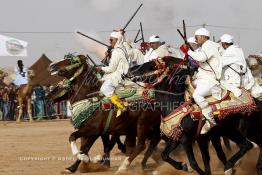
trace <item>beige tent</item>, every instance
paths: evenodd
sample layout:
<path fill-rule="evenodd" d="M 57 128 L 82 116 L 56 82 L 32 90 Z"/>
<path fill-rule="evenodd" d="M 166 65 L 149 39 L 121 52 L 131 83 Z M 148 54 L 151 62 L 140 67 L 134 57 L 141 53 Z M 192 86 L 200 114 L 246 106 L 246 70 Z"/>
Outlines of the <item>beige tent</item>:
<path fill-rule="evenodd" d="M 63 79 L 64 78 L 55 75 L 51 75 L 49 71 L 48 70 L 49 66 L 52 62 L 44 53 L 29 69 L 33 70 L 35 74 L 35 77 L 33 79 L 33 83 L 35 84 L 39 84 L 43 86 L 49 85 L 57 83 Z"/>

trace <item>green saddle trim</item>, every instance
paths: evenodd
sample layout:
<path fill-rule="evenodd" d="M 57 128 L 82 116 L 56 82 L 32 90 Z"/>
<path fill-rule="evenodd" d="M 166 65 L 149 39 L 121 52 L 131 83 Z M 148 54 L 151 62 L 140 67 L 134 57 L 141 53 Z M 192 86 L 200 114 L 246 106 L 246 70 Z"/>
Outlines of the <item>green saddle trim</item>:
<path fill-rule="evenodd" d="M 127 98 L 132 96 L 136 94 L 137 90 L 136 88 L 130 88 L 126 89 L 117 89 L 115 92 L 116 95 L 120 98 Z"/>
<path fill-rule="evenodd" d="M 136 93 L 129 97 L 125 98 L 126 101 L 136 101 L 145 100 L 144 96 L 141 94 L 143 93 L 145 89 L 141 89 L 143 88 L 139 89 L 138 89 Z M 155 90 L 153 89 L 149 89 L 148 91 L 147 89 L 148 98 L 153 99 L 155 98 Z M 140 91 L 142 92 L 137 92 Z"/>
<path fill-rule="evenodd" d="M 71 107 L 72 115 L 71 121 L 73 125 L 76 129 L 79 129 L 82 123 L 83 123 L 89 120 L 93 115 L 95 111 L 99 108 L 102 103 L 108 103 L 104 100 L 99 101 L 97 98 L 89 98 L 91 99 L 82 100 L 73 104 Z M 112 119 L 114 110 L 112 108 L 109 112 L 106 123 L 104 129 L 103 133 L 106 133 L 108 129 Z"/>
<path fill-rule="evenodd" d="M 107 119 L 106 124 L 104 128 L 103 134 L 104 134 L 108 131 L 110 123 L 111 123 L 112 118 L 113 114 L 113 111 L 112 108 L 109 112 Z"/>
<path fill-rule="evenodd" d="M 90 99 L 85 99 L 87 100 L 82 100 L 73 104 L 72 105 L 72 116 L 71 121 L 74 127 L 78 129 L 81 125 L 84 122 L 90 119 L 95 111 L 98 109 L 101 103 L 100 101 L 93 101 Z"/>

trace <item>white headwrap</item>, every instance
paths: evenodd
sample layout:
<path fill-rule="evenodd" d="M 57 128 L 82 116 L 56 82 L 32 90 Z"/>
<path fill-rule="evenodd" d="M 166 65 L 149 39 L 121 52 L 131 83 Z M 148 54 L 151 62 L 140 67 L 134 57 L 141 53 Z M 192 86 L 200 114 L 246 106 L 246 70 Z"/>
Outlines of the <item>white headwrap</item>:
<path fill-rule="evenodd" d="M 220 39 L 222 43 L 233 43 L 234 41 L 234 40 L 233 36 L 232 36 L 228 34 L 225 34 L 221 36 Z"/>
<path fill-rule="evenodd" d="M 115 32 L 112 32 L 110 35 L 110 37 L 118 39 L 117 40 L 117 42 L 114 47 L 116 47 L 120 45 L 123 45 L 124 39 L 124 38 L 121 32 L 119 31 Z"/>
<path fill-rule="evenodd" d="M 149 43 L 156 42 L 160 42 L 160 37 L 157 35 L 152 35 L 149 39 Z"/>
<path fill-rule="evenodd" d="M 195 31 L 195 36 L 198 36 L 196 35 L 201 36 L 205 36 L 210 37 L 210 32 L 205 28 L 201 28 Z"/>
<path fill-rule="evenodd" d="M 119 39 L 122 35 L 120 32 L 115 32 L 115 31 L 111 33 L 110 36 L 110 37 Z"/>

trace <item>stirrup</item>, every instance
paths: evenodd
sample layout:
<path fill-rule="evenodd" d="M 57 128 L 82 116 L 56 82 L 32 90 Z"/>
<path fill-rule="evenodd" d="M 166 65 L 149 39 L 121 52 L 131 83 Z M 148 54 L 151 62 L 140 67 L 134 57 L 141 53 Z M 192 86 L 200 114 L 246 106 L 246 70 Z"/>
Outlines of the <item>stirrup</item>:
<path fill-rule="evenodd" d="M 209 132 L 216 124 L 211 123 L 210 121 L 206 119 L 205 123 L 202 128 L 200 134 L 203 135 Z"/>

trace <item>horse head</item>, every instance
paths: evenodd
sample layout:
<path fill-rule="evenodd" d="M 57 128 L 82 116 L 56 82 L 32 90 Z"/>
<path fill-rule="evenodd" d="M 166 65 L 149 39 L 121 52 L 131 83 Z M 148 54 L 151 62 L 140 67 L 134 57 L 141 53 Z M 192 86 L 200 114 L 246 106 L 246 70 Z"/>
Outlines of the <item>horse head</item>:
<path fill-rule="evenodd" d="M 130 78 L 135 81 L 142 81 L 146 83 L 154 84 L 154 81 L 157 81 L 157 79 L 160 75 L 160 78 L 164 80 L 163 76 L 167 77 L 167 73 L 168 74 L 174 70 L 174 68 L 178 66 L 181 67 L 182 65 L 180 64 L 184 62 L 183 61 L 182 59 L 169 56 L 159 59 L 155 59 L 151 61 L 145 63 L 141 65 L 137 65 L 130 68 L 128 72 L 127 77 Z M 177 76 L 177 73 L 176 75 L 173 76 Z M 161 82 L 165 83 L 162 81 L 161 81 Z"/>
<path fill-rule="evenodd" d="M 46 97 L 49 101 L 50 99 L 52 103 L 54 103 L 59 102 L 64 100 L 68 100 L 70 96 L 70 91 L 68 89 L 60 87 L 61 86 L 56 85 L 55 87 L 51 87 L 50 90 L 50 91 L 47 95 Z"/>
<path fill-rule="evenodd" d="M 50 64 L 49 69 L 49 70 L 51 73 L 51 75 L 58 75 L 67 78 L 71 78 L 75 72 L 76 70 L 82 66 L 84 66 L 84 69 L 87 69 L 89 65 L 88 65 L 86 61 L 87 57 L 86 57 L 83 55 L 78 55 L 76 56 L 72 54 L 68 54 L 63 57 L 65 58 L 54 62 Z"/>
<path fill-rule="evenodd" d="M 54 101 L 58 101 L 62 99 L 64 100 L 74 96 L 73 100 L 74 99 L 79 99 L 75 97 L 82 95 L 82 98 L 85 98 L 88 93 L 92 93 L 100 88 L 100 84 L 98 84 L 98 78 L 96 77 L 96 73 L 94 67 L 87 63 L 87 59 L 88 58 L 83 55 L 79 55 L 75 56 L 71 54 L 69 54 L 65 56 L 63 60 L 57 61 L 53 63 L 50 65 L 49 70 L 53 76 L 54 75 L 56 74 L 60 76 L 65 77 L 65 79 L 57 84 L 55 88 L 48 94 L 48 97 Z"/>

